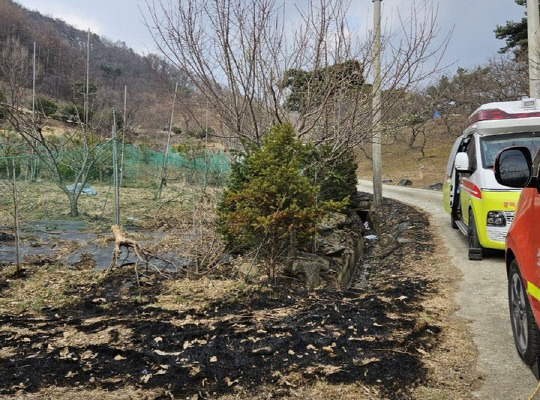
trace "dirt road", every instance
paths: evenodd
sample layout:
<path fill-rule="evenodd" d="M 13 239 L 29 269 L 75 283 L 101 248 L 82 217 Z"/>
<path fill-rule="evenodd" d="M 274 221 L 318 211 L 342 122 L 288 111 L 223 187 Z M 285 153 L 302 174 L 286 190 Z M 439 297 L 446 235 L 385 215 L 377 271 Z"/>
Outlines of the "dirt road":
<path fill-rule="evenodd" d="M 419 189 L 384 185 L 384 196 L 398 200 L 421 208 L 430 213 L 432 225 L 436 227 L 446 243 L 454 265 L 462 271 L 463 279 L 460 283 L 456 299 L 460 309 L 459 315 L 471 322 L 471 327 L 474 335 L 473 339 L 479 351 L 477 366 L 479 372 L 485 376 L 485 382 L 475 394 L 480 399 L 527 399 L 538 383 L 529 368 L 522 363 L 515 350 L 511 331 L 507 301 L 507 283 L 503 254 L 486 259 L 480 262 L 469 261 L 467 255 L 467 245 L 466 238 L 450 226 L 450 220 L 442 205 L 442 193 Z M 368 181 L 360 181 L 358 187 L 361 191 L 372 192 L 372 183 Z"/>

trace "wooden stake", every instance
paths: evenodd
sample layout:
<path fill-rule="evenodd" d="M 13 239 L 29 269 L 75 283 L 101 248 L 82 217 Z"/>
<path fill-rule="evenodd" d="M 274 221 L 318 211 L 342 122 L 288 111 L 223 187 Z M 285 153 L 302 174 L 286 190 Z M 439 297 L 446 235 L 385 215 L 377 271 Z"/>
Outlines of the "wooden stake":
<path fill-rule="evenodd" d="M 157 200 L 161 198 L 162 190 L 166 183 L 168 157 L 168 155 L 170 148 L 170 141 L 171 137 L 174 118 L 175 107 L 177 98 L 178 86 L 178 80 L 175 86 L 175 90 L 173 100 L 171 115 L 168 132 L 166 149 L 164 153 L 163 162 L 159 187 L 154 200 Z"/>

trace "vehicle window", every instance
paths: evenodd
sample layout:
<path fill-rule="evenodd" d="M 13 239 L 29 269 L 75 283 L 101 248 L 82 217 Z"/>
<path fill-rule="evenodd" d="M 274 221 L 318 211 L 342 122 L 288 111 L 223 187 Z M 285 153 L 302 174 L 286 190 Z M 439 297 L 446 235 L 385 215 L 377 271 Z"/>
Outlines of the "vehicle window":
<path fill-rule="evenodd" d="M 480 144 L 483 168 L 489 169 L 493 167 L 494 161 L 499 152 L 507 147 L 518 146 L 525 146 L 531 151 L 531 155 L 534 156 L 537 152 L 540 146 L 540 132 L 528 132 L 524 133 L 496 135 L 482 137 L 480 140 Z"/>
<path fill-rule="evenodd" d="M 463 139 L 459 138 L 454 144 L 454 145 L 451 151 L 447 166 L 447 175 L 451 175 L 453 170 L 455 158 L 456 155 L 459 147 Z"/>
<path fill-rule="evenodd" d="M 532 155 L 533 159 L 532 173 L 536 178 L 540 177 L 540 148 L 535 152 L 537 153 Z"/>
<path fill-rule="evenodd" d="M 458 152 L 466 152 L 469 146 L 470 140 L 471 140 L 471 136 L 467 136 L 469 137 L 464 138 L 459 147 Z"/>
<path fill-rule="evenodd" d="M 473 136 L 471 136 L 471 139 L 468 147 L 467 150 L 466 149 L 469 159 L 469 168 L 471 172 L 474 172 L 477 168 L 476 146 L 476 141 L 475 141 Z"/>

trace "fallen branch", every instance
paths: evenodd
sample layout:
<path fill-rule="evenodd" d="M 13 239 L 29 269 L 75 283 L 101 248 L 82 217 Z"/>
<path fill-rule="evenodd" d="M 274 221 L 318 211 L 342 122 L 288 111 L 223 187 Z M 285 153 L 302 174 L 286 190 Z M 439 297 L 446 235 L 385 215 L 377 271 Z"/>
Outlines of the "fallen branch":
<path fill-rule="evenodd" d="M 140 261 L 148 267 L 149 266 L 155 269 L 159 273 L 164 276 L 163 271 L 159 269 L 156 265 L 150 262 L 151 259 L 158 259 L 174 267 L 178 273 L 178 266 L 173 262 L 148 251 L 137 241 L 127 237 L 125 232 L 119 225 L 112 225 L 111 230 L 114 236 L 115 245 L 113 250 L 111 262 L 107 270 L 107 273 L 117 265 L 119 257 L 122 251 L 121 249 L 125 248 L 127 252 L 126 261 L 131 249 L 135 253 L 136 259 L 134 266 L 138 282 L 138 267 Z"/>

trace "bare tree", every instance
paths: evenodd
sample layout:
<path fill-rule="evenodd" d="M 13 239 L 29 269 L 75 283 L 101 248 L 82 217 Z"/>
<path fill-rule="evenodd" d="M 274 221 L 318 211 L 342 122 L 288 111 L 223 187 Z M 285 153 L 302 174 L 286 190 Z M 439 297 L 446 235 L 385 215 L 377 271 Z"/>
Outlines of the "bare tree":
<path fill-rule="evenodd" d="M 6 179 L 0 181 L 0 188 L 10 193 L 11 197 L 12 206 L 9 212 L 11 214 L 13 221 L 13 234 L 15 242 L 15 251 L 14 262 L 17 272 L 19 272 L 21 266 L 20 243 L 20 222 L 19 213 L 20 201 L 17 180 L 15 158 L 6 158 L 5 169 Z"/>
<path fill-rule="evenodd" d="M 98 163 L 104 159 L 108 154 L 110 140 L 78 128 L 60 137 L 49 137 L 43 134 L 44 122 L 33 122 L 31 116 L 15 108 L 8 109 L 8 118 L 13 128 L 38 157 L 42 166 L 46 169 L 58 188 L 64 192 L 68 198 L 70 206 L 70 216 L 76 217 L 79 213 L 78 206 L 78 201 L 88 181 L 91 170 Z M 65 170 L 70 171 L 71 177 L 66 176 Z"/>
<path fill-rule="evenodd" d="M 480 105 L 488 102 L 509 101 L 518 99 L 528 92 L 527 64 L 518 59 L 513 59 L 508 55 L 500 55 L 479 66 L 470 69 L 458 68 L 454 75 L 444 75 L 435 80 L 426 88 L 415 92 L 415 99 L 424 103 L 424 108 L 428 107 L 431 112 L 439 111 L 441 121 L 445 126 L 448 134 L 459 135 L 466 128 L 468 118 Z M 417 108 L 414 104 L 412 108 Z"/>
<path fill-rule="evenodd" d="M 0 48 L 0 77 L 4 83 L 5 91 L 8 95 L 7 100 L 11 106 L 18 107 L 22 106 L 21 102 L 24 98 L 26 88 L 30 86 L 32 81 L 32 62 L 27 48 L 21 44 L 19 40 L 14 37 L 10 37 L 4 42 Z"/>
<path fill-rule="evenodd" d="M 0 50 L 0 70 L 8 85 L 10 97 L 0 104 L 5 109 L 6 117 L 14 131 L 18 133 L 27 145 L 38 158 L 56 184 L 68 197 L 70 204 L 70 216 L 78 216 L 78 200 L 88 179 L 90 172 L 97 162 L 105 155 L 108 148 L 108 140 L 95 134 L 91 130 L 96 130 L 101 120 L 97 116 L 94 125 L 89 124 L 90 121 L 85 121 L 83 115 L 76 115 L 76 128 L 60 137 L 49 137 L 43 134 L 43 127 L 50 121 L 45 113 L 38 113 L 36 117 L 25 110 L 23 106 L 28 97 L 26 93 L 32 78 L 32 65 L 28 51 L 14 40 L 4 45 Z M 71 171 L 72 179 L 66 177 L 64 171 Z"/>
<path fill-rule="evenodd" d="M 300 137 L 332 145 L 338 152 L 357 145 L 369 138 L 371 122 L 371 86 L 366 83 L 373 57 L 370 38 L 363 43 L 357 42 L 347 24 L 348 2 L 339 0 L 321 0 L 310 2 L 304 9 L 296 9 L 289 4 L 280 5 L 274 0 L 215 0 L 204 2 L 193 0 L 147 0 L 146 22 L 162 54 L 189 77 L 193 85 L 208 101 L 210 109 L 218 116 L 226 129 L 222 137 L 239 142 L 246 148 L 258 144 L 271 125 L 286 121 L 293 122 Z M 405 92 L 438 70 L 438 59 L 447 42 L 447 37 L 437 44 L 436 8 L 430 1 L 422 1 L 419 7 L 414 7 L 409 17 L 401 19 L 399 31 L 387 33 L 383 49 L 386 59 L 382 73 L 384 93 L 383 102 L 385 112 Z M 292 95 L 299 96 L 293 108 L 290 100 Z M 431 67 L 425 67 L 431 59 Z"/>
<path fill-rule="evenodd" d="M 175 87 L 174 96 L 172 105 L 171 114 L 169 125 L 167 133 L 167 138 L 166 147 L 163 156 L 163 161 L 161 170 L 160 179 L 158 190 L 155 196 L 155 200 L 160 200 L 163 188 L 166 184 L 167 176 L 168 158 L 170 149 L 171 136 L 173 127 L 174 120 L 174 116 L 176 104 L 178 91 L 178 82 L 176 82 Z"/>
<path fill-rule="evenodd" d="M 18 176 L 21 170 L 21 161 L 25 158 L 20 156 L 21 150 L 20 145 L 11 133 L 6 131 L 0 135 L 0 157 L 3 161 L 0 165 L 0 192 L 8 194 L 0 202 L 0 210 L 5 209 L 10 218 L 13 222 L 13 233 L 15 244 L 15 251 L 14 262 L 18 273 L 21 266 L 20 241 L 20 209 L 22 201 L 18 180 Z"/>

